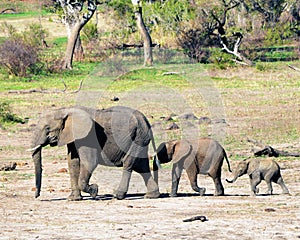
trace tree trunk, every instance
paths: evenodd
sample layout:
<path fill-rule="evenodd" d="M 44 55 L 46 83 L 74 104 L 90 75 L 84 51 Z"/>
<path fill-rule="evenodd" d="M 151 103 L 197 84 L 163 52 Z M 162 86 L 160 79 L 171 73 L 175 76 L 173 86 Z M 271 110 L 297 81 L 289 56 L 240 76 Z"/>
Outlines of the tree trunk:
<path fill-rule="evenodd" d="M 82 27 L 79 23 L 76 23 L 73 27 L 68 38 L 67 49 L 66 49 L 64 65 L 63 64 L 63 68 L 68 69 L 72 69 L 73 56 L 77 39 L 79 35 L 79 33 Z"/>
<path fill-rule="evenodd" d="M 135 12 L 136 22 L 137 20 L 137 26 L 143 39 L 144 43 L 144 65 L 147 66 L 152 66 L 153 64 L 152 47 L 152 42 L 151 37 L 147 30 L 142 17 L 142 7 L 140 7 L 139 6 L 138 11 Z"/>
<path fill-rule="evenodd" d="M 80 31 L 84 26 L 92 17 L 97 8 L 97 1 L 93 0 L 87 0 L 87 9 L 88 11 L 81 14 L 83 7 L 85 1 L 79 2 L 75 2 L 71 1 L 67 3 L 63 0 L 59 0 L 60 3 L 63 9 L 66 16 L 66 23 L 68 39 L 67 47 L 65 57 L 64 63 L 62 68 L 68 69 L 72 69 L 73 56 L 76 46 L 76 42 L 81 55 L 83 51 L 81 44 L 80 37 Z"/>
<path fill-rule="evenodd" d="M 84 52 L 81 41 L 80 34 L 78 36 L 75 44 L 74 55 L 76 61 L 81 61 L 83 59 L 84 53 Z"/>

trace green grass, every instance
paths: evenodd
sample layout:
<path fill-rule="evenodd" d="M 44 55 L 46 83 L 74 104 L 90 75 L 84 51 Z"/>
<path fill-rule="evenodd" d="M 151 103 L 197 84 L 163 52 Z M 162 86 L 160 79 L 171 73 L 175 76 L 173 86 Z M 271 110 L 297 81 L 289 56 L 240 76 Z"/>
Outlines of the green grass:
<path fill-rule="evenodd" d="M 96 64 L 94 63 L 83 64 L 79 63 L 75 63 L 73 70 L 67 70 L 60 73 L 49 74 L 33 75 L 27 78 L 19 78 L 7 75 L 8 74 L 0 74 L 0 91 L 19 90 L 26 90 L 33 89 L 42 90 L 50 89 L 64 90 L 64 82 L 65 82 L 69 90 L 74 90 L 78 88 L 81 81 L 86 79 L 94 68 Z"/>
<path fill-rule="evenodd" d="M 0 16 L 0 20 L 10 20 L 23 18 L 24 19 L 28 18 L 37 17 L 43 15 L 44 17 L 47 13 L 44 11 L 30 11 L 28 12 L 24 12 L 12 14 L 1 14 Z"/>

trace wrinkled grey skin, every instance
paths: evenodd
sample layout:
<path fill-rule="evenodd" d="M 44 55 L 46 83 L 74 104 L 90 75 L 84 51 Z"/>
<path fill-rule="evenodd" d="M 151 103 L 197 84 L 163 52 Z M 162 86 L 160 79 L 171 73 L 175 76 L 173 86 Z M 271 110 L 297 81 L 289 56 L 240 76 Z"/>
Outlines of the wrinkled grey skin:
<path fill-rule="evenodd" d="M 66 145 L 68 153 L 68 162 L 71 185 L 71 193 L 68 200 L 82 200 L 81 191 L 89 193 L 94 199 L 97 195 L 99 187 L 95 184 L 89 185 L 90 178 L 94 170 L 98 164 L 109 166 L 123 167 L 123 174 L 118 188 L 115 194 L 117 199 L 124 199 L 127 192 L 132 171 L 133 170 L 141 174 L 147 188 L 146 198 L 156 198 L 160 195 L 158 187 L 150 172 L 148 156 L 148 146 L 151 140 L 155 150 L 156 150 L 150 125 L 145 116 L 139 111 L 125 107 L 119 106 L 101 110 L 90 109 L 83 107 L 64 108 L 48 112 L 41 117 L 37 125 L 32 142 L 32 156 L 35 165 L 36 187 L 36 191 L 35 198 L 40 196 L 42 172 L 42 162 L 41 151 L 43 147 L 47 145 L 54 146 L 61 146 Z"/>
<path fill-rule="evenodd" d="M 276 162 L 271 158 L 261 158 L 263 159 L 255 158 L 249 158 L 251 159 L 246 159 L 238 163 L 238 164 L 234 172 L 234 178 L 231 180 L 225 180 L 230 183 L 236 182 L 237 178 L 245 174 L 249 174 L 251 189 L 251 195 L 254 196 L 258 193 L 257 185 L 263 180 L 265 180 L 267 184 L 268 188 L 266 194 L 272 194 L 273 190 L 271 182 L 275 182 L 275 183 L 279 184 L 283 191 L 283 194 L 290 194 L 284 182 L 280 172 L 280 168 L 277 162 Z"/>
<path fill-rule="evenodd" d="M 185 169 L 189 178 L 191 186 L 193 190 L 200 193 L 200 195 L 204 195 L 206 189 L 198 187 L 197 180 L 197 174 L 209 175 L 213 179 L 215 186 L 215 196 L 224 195 L 224 188 L 221 181 L 221 171 L 224 158 L 226 159 L 230 172 L 230 165 L 224 148 L 216 141 L 210 138 L 200 138 L 200 139 L 191 141 L 183 140 L 175 140 L 161 143 L 158 148 L 157 155 L 160 163 L 167 163 L 171 161 L 173 162 L 172 171 L 172 187 L 170 196 L 172 197 L 177 196 L 178 187 L 183 168 Z M 154 177 L 155 181 L 158 182 L 158 173 L 155 160 L 153 163 Z"/>

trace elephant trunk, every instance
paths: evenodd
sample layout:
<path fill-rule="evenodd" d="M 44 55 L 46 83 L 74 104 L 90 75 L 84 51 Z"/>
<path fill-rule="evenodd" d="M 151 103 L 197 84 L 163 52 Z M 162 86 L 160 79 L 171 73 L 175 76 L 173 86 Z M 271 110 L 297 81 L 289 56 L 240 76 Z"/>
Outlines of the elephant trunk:
<path fill-rule="evenodd" d="M 32 156 L 34 162 L 35 170 L 35 181 L 36 187 L 35 198 L 38 198 L 40 195 L 41 186 L 42 178 L 42 158 L 41 151 L 42 147 L 40 147 L 33 151 Z"/>
<path fill-rule="evenodd" d="M 227 179 L 225 180 L 229 183 L 233 183 L 237 180 L 238 176 L 237 173 L 232 180 Z"/>

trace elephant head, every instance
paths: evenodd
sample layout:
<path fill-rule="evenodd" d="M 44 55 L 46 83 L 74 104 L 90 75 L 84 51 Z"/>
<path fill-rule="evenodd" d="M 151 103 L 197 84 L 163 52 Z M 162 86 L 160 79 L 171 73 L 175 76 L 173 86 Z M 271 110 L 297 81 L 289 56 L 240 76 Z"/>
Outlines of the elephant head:
<path fill-rule="evenodd" d="M 32 157 L 34 162 L 35 168 L 36 191 L 35 196 L 36 198 L 40 196 L 41 185 L 42 175 L 42 158 L 41 153 L 42 147 L 49 145 L 52 146 L 62 146 L 73 142 L 77 139 L 81 139 L 87 136 L 93 127 L 94 123 L 90 116 L 87 112 L 80 109 L 74 108 L 66 108 L 52 111 L 42 115 L 40 118 L 35 130 L 31 146 Z"/>
<path fill-rule="evenodd" d="M 247 159 L 246 159 L 242 161 L 238 163 L 238 164 L 234 172 L 234 176 L 232 180 L 230 180 L 226 179 L 227 182 L 232 183 L 236 181 L 238 177 L 239 177 L 247 173 L 250 174 L 252 173 L 249 173 L 254 171 L 254 169 L 250 169 L 249 165 L 250 161 Z"/>
<path fill-rule="evenodd" d="M 191 152 L 192 148 L 191 144 L 187 141 L 183 140 L 171 140 L 173 141 L 165 142 L 161 143 L 157 149 L 157 157 L 161 164 L 162 163 L 167 163 L 171 161 L 174 163 L 177 163 L 186 158 Z M 158 169 L 157 165 L 155 161 L 153 161 L 154 178 L 156 182 L 158 182 L 158 178 L 157 169 Z"/>

